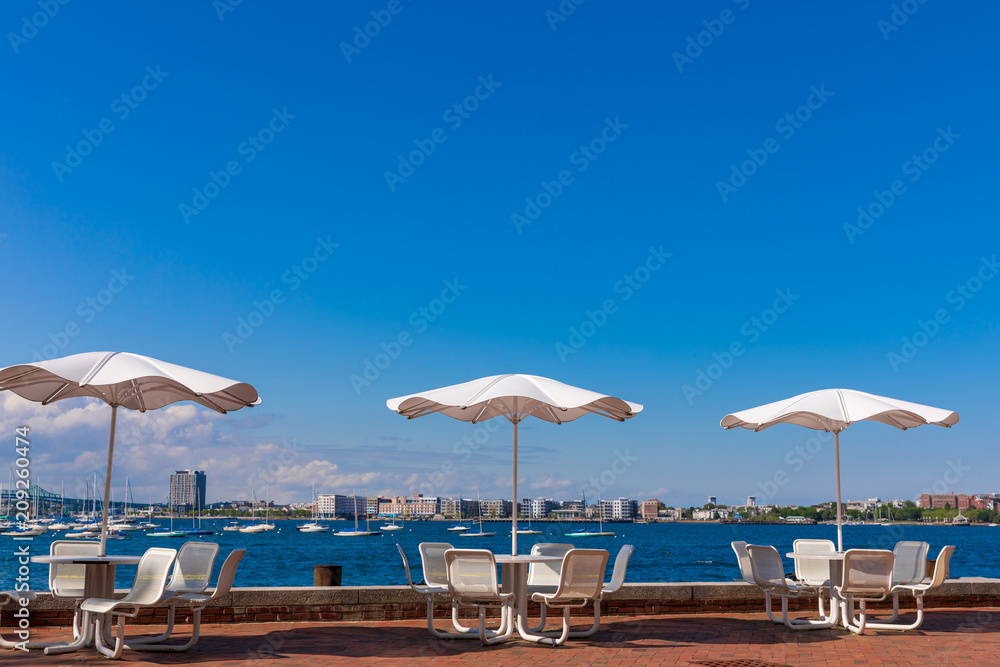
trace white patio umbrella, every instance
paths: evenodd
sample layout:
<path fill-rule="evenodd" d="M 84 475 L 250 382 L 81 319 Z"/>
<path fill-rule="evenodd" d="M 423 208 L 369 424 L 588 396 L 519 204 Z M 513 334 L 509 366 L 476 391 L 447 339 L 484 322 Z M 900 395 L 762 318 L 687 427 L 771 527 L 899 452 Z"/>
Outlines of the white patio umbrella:
<path fill-rule="evenodd" d="M 641 405 L 565 384 L 543 377 L 519 374 L 491 376 L 459 384 L 387 400 L 388 408 L 411 419 L 434 413 L 440 413 L 458 420 L 476 423 L 495 417 L 504 417 L 513 424 L 513 480 L 512 555 L 517 555 L 517 500 L 518 424 L 530 415 L 557 424 L 574 420 L 587 414 L 596 414 L 620 421 L 633 417 L 644 409 Z"/>
<path fill-rule="evenodd" d="M 75 397 L 92 397 L 101 399 L 112 407 L 104 497 L 100 550 L 102 557 L 105 551 L 117 410 L 119 406 L 142 412 L 157 409 L 178 401 L 190 400 L 221 413 L 259 404 L 258 392 L 251 385 L 139 355 L 123 352 L 91 352 L 36 363 L 15 365 L 0 370 L 0 391 L 9 390 L 27 399 L 46 405 L 55 401 Z"/>
<path fill-rule="evenodd" d="M 827 389 L 807 393 L 758 407 L 727 415 L 721 420 L 721 426 L 726 429 L 741 427 L 757 431 L 782 423 L 795 424 L 816 430 L 831 431 L 835 434 L 835 450 L 838 551 L 843 551 L 839 443 L 839 433 L 855 422 L 864 420 L 880 422 L 904 430 L 927 424 L 950 427 L 958 422 L 959 417 L 956 412 L 847 389 Z"/>

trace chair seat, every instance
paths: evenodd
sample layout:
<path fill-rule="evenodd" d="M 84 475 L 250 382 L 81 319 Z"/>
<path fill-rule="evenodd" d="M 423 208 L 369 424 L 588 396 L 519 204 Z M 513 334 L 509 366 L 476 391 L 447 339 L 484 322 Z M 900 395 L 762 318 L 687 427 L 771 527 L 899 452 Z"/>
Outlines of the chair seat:
<path fill-rule="evenodd" d="M 115 599 L 90 598 L 86 600 L 81 604 L 81 608 L 85 611 L 95 613 L 104 614 L 114 609 L 122 601 Z"/>

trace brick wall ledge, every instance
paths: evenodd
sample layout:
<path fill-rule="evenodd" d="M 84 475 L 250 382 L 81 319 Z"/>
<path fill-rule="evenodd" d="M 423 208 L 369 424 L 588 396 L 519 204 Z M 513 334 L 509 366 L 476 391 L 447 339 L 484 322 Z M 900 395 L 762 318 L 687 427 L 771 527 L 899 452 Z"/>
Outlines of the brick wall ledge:
<path fill-rule="evenodd" d="M 426 600 L 406 586 L 380 586 L 346 587 L 298 587 L 236 588 L 204 610 L 202 617 L 205 623 L 239 622 L 400 620 L 424 618 L 426 610 Z M 602 602 L 602 614 L 609 616 L 635 616 L 677 613 L 688 614 L 726 612 L 759 612 L 763 610 L 763 594 L 758 587 L 742 582 L 684 582 L 680 583 L 628 583 L 617 593 L 606 595 Z M 926 608 L 973 607 L 1000 607 L 1000 579 L 962 578 L 948 580 L 939 588 L 926 594 Z M 45 591 L 29 606 L 32 626 L 68 626 L 72 619 L 72 601 L 54 599 Z M 134 623 L 161 624 L 166 621 L 166 607 L 144 609 Z M 443 621 L 450 615 L 446 596 L 437 596 L 436 615 Z M 812 610 L 816 602 L 812 600 L 790 600 L 790 609 Z M 9 604 L 1 610 L 4 618 L 0 625 L 9 627 L 15 606 Z M 903 595 L 900 607 L 905 611 L 914 608 L 912 599 Z M 178 623 L 188 623 L 191 619 L 178 608 Z M 588 607 L 582 614 L 591 613 Z"/>

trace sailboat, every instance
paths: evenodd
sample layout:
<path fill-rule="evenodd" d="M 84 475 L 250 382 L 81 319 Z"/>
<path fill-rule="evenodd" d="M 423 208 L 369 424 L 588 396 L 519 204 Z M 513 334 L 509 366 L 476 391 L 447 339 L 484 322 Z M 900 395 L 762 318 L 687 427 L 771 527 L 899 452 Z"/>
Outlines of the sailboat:
<path fill-rule="evenodd" d="M 174 515 L 172 503 L 172 496 L 168 505 L 168 510 L 170 513 L 170 526 L 168 531 L 151 532 L 146 534 L 151 537 L 185 537 L 189 534 L 185 531 L 181 530 L 174 531 L 173 524 Z"/>
<path fill-rule="evenodd" d="M 328 532 L 329 527 L 319 523 L 316 517 L 316 503 L 315 486 L 313 483 L 312 494 L 312 506 L 311 504 L 312 514 L 311 521 L 296 527 L 299 532 L 313 533 Z"/>
<path fill-rule="evenodd" d="M 599 496 L 598 508 L 599 512 L 598 516 L 599 520 L 599 527 L 598 531 L 586 530 L 567 533 L 563 534 L 567 537 L 588 537 L 609 536 L 613 536 L 616 534 L 611 531 L 603 531 L 603 508 L 601 505 Z M 584 495 L 584 505 L 586 508 L 586 501 Z"/>
<path fill-rule="evenodd" d="M 482 525 L 482 519 L 481 502 L 478 489 L 477 492 L 477 504 L 479 508 L 477 520 L 479 528 L 479 531 L 471 531 L 463 532 L 459 534 L 462 537 L 493 537 L 496 532 L 483 532 Z"/>
<path fill-rule="evenodd" d="M 61 515 L 58 521 L 49 525 L 49 530 L 69 530 L 70 528 L 69 524 L 65 522 L 65 506 L 64 481 L 61 485 L 61 502 L 60 509 Z"/>
<path fill-rule="evenodd" d="M 447 529 L 448 531 L 453 532 L 464 532 L 468 531 L 472 527 L 462 524 L 463 516 L 463 505 L 464 505 L 460 492 L 459 503 L 459 523 L 455 524 Z"/>
<path fill-rule="evenodd" d="M 193 517 L 193 525 L 191 529 L 186 529 L 184 532 L 189 535 L 213 535 L 215 530 L 207 529 L 203 529 L 201 524 L 202 520 L 200 504 L 200 495 L 196 495 L 196 511 L 198 515 L 197 520 L 197 525 L 195 526 Z"/>
<path fill-rule="evenodd" d="M 528 528 L 521 528 L 520 526 L 516 529 L 516 533 L 519 534 L 535 535 L 543 533 L 542 531 L 533 529 L 531 527 L 531 513 L 529 510 L 528 515 Z"/>
<path fill-rule="evenodd" d="M 334 535 L 348 537 L 371 536 L 377 536 L 382 534 L 381 531 L 370 531 L 368 512 L 367 513 L 367 505 L 365 509 L 366 515 L 366 530 L 359 530 L 358 525 L 358 501 L 355 490 L 353 498 L 354 519 L 355 525 L 353 531 L 339 531 Z M 366 506 L 367 504 L 367 490 L 366 492 Z"/>
<path fill-rule="evenodd" d="M 254 517 L 251 523 L 243 526 L 237 530 L 241 533 L 262 533 L 265 529 L 265 525 L 259 521 L 258 508 L 258 503 L 255 494 L 255 490 L 252 490 L 253 507 Z"/>
<path fill-rule="evenodd" d="M 159 529 L 161 526 L 158 524 L 152 522 L 152 517 L 153 509 L 151 499 L 151 490 L 149 496 L 148 512 L 147 521 L 139 525 L 144 529 Z"/>
<path fill-rule="evenodd" d="M 391 523 L 387 525 L 380 526 L 380 530 L 387 531 L 396 531 L 403 530 L 403 526 L 396 523 L 397 514 L 393 514 Z"/>
<path fill-rule="evenodd" d="M 262 524 L 264 530 L 275 530 L 275 525 L 270 523 L 269 518 L 269 509 L 270 505 L 269 498 L 269 485 L 266 484 L 265 497 L 265 518 Z"/>
<path fill-rule="evenodd" d="M 118 532 L 125 532 L 137 530 L 138 527 L 128 521 L 128 513 L 130 489 L 128 477 L 126 478 L 125 499 L 123 507 L 123 518 L 109 523 L 108 529 Z"/>

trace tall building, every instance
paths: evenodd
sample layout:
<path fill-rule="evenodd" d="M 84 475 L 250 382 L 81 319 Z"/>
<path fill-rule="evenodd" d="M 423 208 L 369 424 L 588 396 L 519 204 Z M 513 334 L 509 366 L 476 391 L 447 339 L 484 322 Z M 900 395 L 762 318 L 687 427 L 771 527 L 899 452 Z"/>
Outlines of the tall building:
<path fill-rule="evenodd" d="M 709 496 L 708 499 L 708 504 L 717 505 L 717 497 L 715 496 Z"/>
<path fill-rule="evenodd" d="M 169 503 L 180 511 L 187 511 L 205 507 L 206 483 L 206 476 L 204 471 L 190 470 L 180 470 L 170 476 Z"/>

